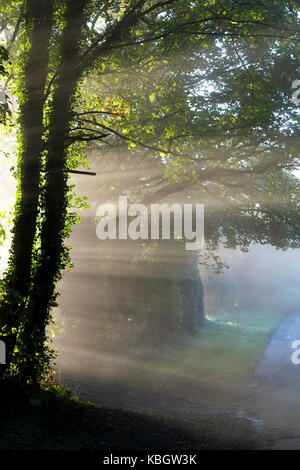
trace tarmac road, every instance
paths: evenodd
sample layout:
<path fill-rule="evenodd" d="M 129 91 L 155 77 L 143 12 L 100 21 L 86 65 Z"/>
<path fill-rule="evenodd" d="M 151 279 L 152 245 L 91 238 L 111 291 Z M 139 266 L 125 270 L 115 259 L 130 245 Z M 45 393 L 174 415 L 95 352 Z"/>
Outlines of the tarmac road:
<path fill-rule="evenodd" d="M 263 447 L 269 449 L 293 450 L 300 449 L 300 364 L 294 364 L 292 358 L 293 353 L 298 356 L 297 352 L 292 346 L 294 341 L 300 340 L 300 309 L 288 313 L 284 320 L 275 332 L 263 356 L 259 362 L 253 378 L 251 390 L 248 399 L 248 412 L 263 421 L 263 433 L 262 438 L 264 442 Z"/>

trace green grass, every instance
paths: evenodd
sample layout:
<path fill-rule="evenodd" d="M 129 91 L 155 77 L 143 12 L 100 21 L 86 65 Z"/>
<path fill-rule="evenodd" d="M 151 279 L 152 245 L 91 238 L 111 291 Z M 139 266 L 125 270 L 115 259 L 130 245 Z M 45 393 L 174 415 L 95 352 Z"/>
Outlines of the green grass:
<path fill-rule="evenodd" d="M 139 389 L 174 390 L 177 396 L 186 397 L 187 393 L 215 400 L 222 399 L 223 393 L 225 402 L 237 393 L 243 393 L 247 380 L 254 371 L 258 361 L 264 352 L 273 333 L 282 321 L 284 316 L 288 309 L 282 305 L 278 305 L 271 307 L 242 309 L 238 306 L 232 308 L 231 312 L 223 313 L 217 316 L 207 315 L 199 335 L 193 339 L 184 339 L 180 342 L 162 347 L 148 362 L 136 363 L 136 367 L 129 368 L 126 378 L 121 381 L 127 380 L 127 385 L 138 387 Z"/>
<path fill-rule="evenodd" d="M 285 312 L 281 307 L 276 309 L 244 310 L 237 309 L 229 313 L 223 314 L 218 318 L 214 316 L 207 316 L 199 337 L 190 341 L 181 348 L 169 350 L 160 361 L 160 368 L 171 371 L 175 375 L 184 379 L 215 387 L 227 387 L 239 385 L 251 374 L 259 358 L 263 353 L 273 332 L 282 320 Z"/>

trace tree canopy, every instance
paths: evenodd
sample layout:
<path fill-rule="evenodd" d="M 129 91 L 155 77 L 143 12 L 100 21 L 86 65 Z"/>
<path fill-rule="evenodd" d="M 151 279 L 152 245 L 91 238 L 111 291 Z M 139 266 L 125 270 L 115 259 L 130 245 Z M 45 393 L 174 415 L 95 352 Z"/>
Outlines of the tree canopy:
<path fill-rule="evenodd" d="M 230 246 L 241 246 L 246 249 L 251 242 L 269 243 L 281 248 L 299 246 L 299 183 L 294 171 L 298 169 L 298 111 L 291 99 L 291 85 L 299 70 L 300 21 L 297 1 L 256 1 L 108 0 L 104 1 L 92 0 L 26 0 L 1 2 L 0 19 L 3 40 L 2 59 L 11 58 L 5 67 L 9 75 L 3 82 L 5 94 L 18 96 L 17 112 L 11 116 L 11 125 L 17 126 L 18 137 L 17 198 L 14 215 L 13 238 L 9 265 L 2 281 L 2 299 L 0 309 L 1 332 L 8 340 L 11 369 L 26 380 L 37 380 L 51 359 L 52 352 L 47 345 L 46 327 L 51 321 L 51 311 L 56 299 L 55 287 L 64 269 L 70 265 L 69 249 L 64 242 L 78 216 L 69 209 L 75 201 L 82 206 L 85 202 L 73 195 L 68 173 L 86 165 L 86 154 L 93 152 L 101 160 L 112 154 L 122 171 L 127 165 L 139 168 L 138 182 L 134 179 L 127 189 L 142 201 L 149 203 L 182 193 L 206 205 L 206 242 L 215 248 L 222 238 Z"/>

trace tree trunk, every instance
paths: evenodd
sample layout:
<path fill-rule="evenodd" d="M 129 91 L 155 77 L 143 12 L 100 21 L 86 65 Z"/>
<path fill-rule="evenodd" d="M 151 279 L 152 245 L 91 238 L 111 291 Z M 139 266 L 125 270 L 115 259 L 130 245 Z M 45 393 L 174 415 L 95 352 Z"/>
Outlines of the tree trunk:
<path fill-rule="evenodd" d="M 45 0 L 28 0 L 26 6 L 26 23 L 30 35 L 31 43 L 24 72 L 25 76 L 20 115 L 22 138 L 20 152 L 20 183 L 15 222 L 13 231 L 12 254 L 10 263 L 13 270 L 12 285 L 22 297 L 27 297 L 30 280 L 32 257 L 32 251 L 36 229 L 36 224 L 38 212 L 38 205 L 41 163 L 41 157 L 43 146 L 42 138 L 43 132 L 43 117 L 44 95 L 48 69 L 48 51 L 52 20 L 52 3 Z"/>
<path fill-rule="evenodd" d="M 21 137 L 19 145 L 20 179 L 17 198 L 16 209 L 13 232 L 13 238 L 8 270 L 4 278 L 6 290 L 6 295 L 0 309 L 0 326 L 2 326 L 7 350 L 7 365 L 8 365 L 15 346 L 16 336 L 24 310 L 25 299 L 28 295 L 30 286 L 32 263 L 32 256 L 38 213 L 38 203 L 40 188 L 41 157 L 43 146 L 42 138 L 43 132 L 43 117 L 44 93 L 48 70 L 48 52 L 52 21 L 52 4 L 46 0 L 27 0 L 25 14 L 26 24 L 30 45 L 24 68 L 24 81 L 22 85 L 19 121 L 21 129 Z M 1 370 L 2 374 L 5 368 Z"/>
<path fill-rule="evenodd" d="M 40 356 L 44 350 L 44 342 L 46 338 L 46 327 L 49 321 L 50 310 L 55 298 L 55 285 L 60 277 L 64 247 L 63 243 L 67 212 L 67 182 L 66 163 L 68 131 L 70 121 L 72 117 L 72 107 L 80 73 L 77 67 L 79 54 L 79 41 L 84 18 L 83 11 L 87 0 L 77 0 L 76 5 L 69 0 L 66 15 L 66 22 L 62 42 L 62 51 L 61 68 L 54 93 L 49 128 L 49 138 L 47 144 L 46 184 L 44 199 L 45 214 L 41 229 L 41 253 L 38 265 L 32 280 L 33 284 L 24 332 L 24 343 L 26 347 L 23 352 L 26 356 L 26 363 L 22 366 L 21 375 L 27 379 L 31 377 L 34 381 L 39 376 Z"/>

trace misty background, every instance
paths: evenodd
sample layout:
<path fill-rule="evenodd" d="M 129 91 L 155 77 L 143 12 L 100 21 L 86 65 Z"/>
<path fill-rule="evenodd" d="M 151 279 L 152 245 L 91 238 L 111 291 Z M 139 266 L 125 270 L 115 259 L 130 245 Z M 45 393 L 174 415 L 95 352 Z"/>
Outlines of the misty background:
<path fill-rule="evenodd" d="M 69 242 L 72 249 L 73 269 L 65 274 L 59 285 L 60 296 L 55 314 L 56 327 L 52 329 L 53 343 L 58 351 L 57 374 L 61 382 L 80 396 L 111 407 L 152 411 L 161 413 L 190 415 L 199 410 L 199 400 L 212 398 L 227 402 L 236 399 L 264 350 L 269 339 L 286 314 L 300 305 L 300 250 L 278 250 L 268 245 L 252 244 L 248 252 L 220 247 L 213 253 L 223 265 L 222 272 L 218 272 L 217 265 L 208 255 L 209 263 L 204 253 L 192 253 L 184 250 L 184 244 L 177 241 L 161 241 L 155 244 L 127 240 L 123 241 L 114 240 L 100 241 L 96 236 L 96 209 L 99 204 L 107 201 L 101 190 L 104 180 L 109 186 L 109 178 L 116 181 L 118 174 L 105 171 L 99 167 L 95 177 L 79 175 L 72 178 L 76 185 L 78 194 L 87 195 L 90 208 L 84 213 L 82 222 L 74 228 Z M 177 195 L 176 202 L 182 203 L 184 196 Z"/>
<path fill-rule="evenodd" d="M 108 407 L 147 412 L 189 420 L 194 423 L 201 416 L 207 416 L 207 428 L 214 436 L 216 423 L 209 418 L 212 414 L 220 416 L 222 429 L 230 437 L 234 431 L 236 442 L 243 436 L 242 416 L 256 432 L 261 429 L 261 422 L 269 423 L 269 429 L 279 429 L 280 436 L 285 435 L 281 428 L 283 422 L 290 430 L 297 420 L 296 395 L 279 395 L 272 385 L 267 406 L 261 398 L 261 392 L 266 396 L 266 384 L 257 383 L 253 396 L 253 381 L 261 358 L 275 330 L 289 313 L 300 308 L 300 249 L 278 250 L 269 245 L 251 244 L 248 252 L 221 246 L 211 251 L 191 252 L 184 250 L 184 243 L 172 240 L 164 241 L 99 240 L 96 235 L 96 209 L 100 203 L 115 201 L 122 194 L 128 195 L 133 202 L 140 171 L 137 165 L 134 173 L 91 157 L 91 170 L 96 171 L 96 176 L 72 175 L 71 182 L 76 185 L 76 193 L 80 196 L 87 196 L 88 210 L 81 213 L 82 222 L 74 227 L 68 243 L 72 249 L 73 269 L 65 272 L 59 284 L 58 306 L 53 312 L 54 324 L 49 327 L 49 338 L 57 352 L 54 366 L 57 378 L 62 385 L 69 387 L 76 396 Z M 2 163 L 1 210 L 6 210 L 6 216 L 3 220 L 8 236 L 1 248 L 1 271 L 6 266 L 10 241 L 9 231 L 10 227 L 9 212 L 15 200 L 15 183 L 10 169 L 14 162 L 8 159 Z M 191 202 L 189 195 L 179 193 L 170 202 Z M 202 203 L 201 198 L 195 198 L 191 201 Z M 239 422 L 236 427 L 229 415 Z"/>

